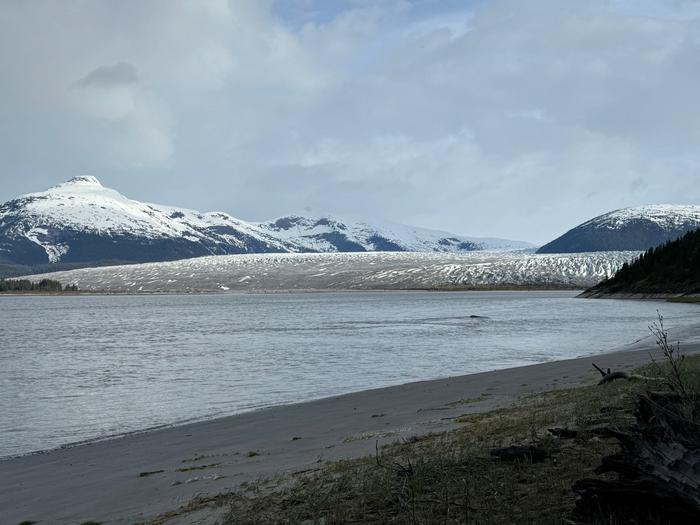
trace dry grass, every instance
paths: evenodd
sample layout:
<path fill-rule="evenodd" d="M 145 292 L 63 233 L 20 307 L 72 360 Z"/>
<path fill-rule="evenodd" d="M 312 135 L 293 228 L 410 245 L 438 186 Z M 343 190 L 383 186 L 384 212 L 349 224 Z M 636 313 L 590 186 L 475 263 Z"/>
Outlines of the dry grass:
<path fill-rule="evenodd" d="M 231 495 L 226 524 L 301 523 L 312 524 L 361 523 L 441 524 L 462 523 L 500 524 L 505 523 L 560 523 L 573 507 L 572 485 L 574 481 L 591 475 L 603 456 L 613 453 L 617 445 L 593 435 L 597 424 L 622 425 L 628 421 L 634 393 L 645 387 L 643 383 L 616 382 L 606 385 L 556 391 L 527 397 L 515 406 L 482 414 L 468 415 L 458 419 L 464 427 L 452 432 L 425 436 L 383 447 L 376 456 L 329 464 L 317 472 L 266 485 L 255 484 Z M 491 448 L 523 442 L 536 442 L 547 449 L 548 455 L 544 462 L 534 463 L 528 461 L 509 463 L 494 459 L 490 454 Z M 581 430 L 576 438 L 564 440 L 551 436 L 548 427 L 574 427 Z"/>

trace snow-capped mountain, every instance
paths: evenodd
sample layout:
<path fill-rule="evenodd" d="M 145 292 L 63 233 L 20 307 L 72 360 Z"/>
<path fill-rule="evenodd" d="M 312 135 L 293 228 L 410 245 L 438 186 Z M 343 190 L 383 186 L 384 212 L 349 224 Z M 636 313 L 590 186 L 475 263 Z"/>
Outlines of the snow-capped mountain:
<path fill-rule="evenodd" d="M 223 212 L 203 213 L 187 209 L 144 203 L 129 199 L 116 191 L 102 186 L 95 177 L 81 176 L 42 192 L 28 194 L 0 205 L 0 262 L 25 265 L 52 263 L 90 264 L 108 261 L 136 262 L 163 261 L 210 255 L 262 253 L 345 251 L 467 251 L 485 249 L 510 249 L 531 247 L 526 243 L 495 240 L 476 240 L 446 233 L 397 225 L 385 228 L 364 223 L 354 224 L 328 218 L 285 217 L 272 222 L 256 223 L 239 220 Z"/>
<path fill-rule="evenodd" d="M 18 264 L 33 264 L 65 262 L 86 263 L 109 260 L 133 262 L 167 260 L 205 255 L 260 252 L 286 252 L 293 248 L 246 223 L 223 213 L 201 213 L 191 210 L 143 203 L 128 199 L 116 191 L 103 187 L 95 177 L 77 177 L 43 192 L 27 194 L 0 206 L 0 258 Z"/>
<path fill-rule="evenodd" d="M 451 233 L 386 222 L 380 223 L 375 221 L 371 223 L 332 216 L 309 216 L 289 215 L 272 221 L 255 224 L 262 230 L 277 238 L 303 248 L 299 251 L 316 252 L 409 251 L 414 252 L 459 252 L 485 250 L 503 251 L 533 249 L 533 245 L 527 242 L 488 238 L 458 236 Z"/>
<path fill-rule="evenodd" d="M 700 206 L 692 205 L 666 205 L 650 205 L 619 209 L 594 218 L 574 228 L 563 235 L 540 248 L 537 253 L 558 253 L 621 250 L 645 250 L 677 238 L 689 231 L 700 227 Z"/>

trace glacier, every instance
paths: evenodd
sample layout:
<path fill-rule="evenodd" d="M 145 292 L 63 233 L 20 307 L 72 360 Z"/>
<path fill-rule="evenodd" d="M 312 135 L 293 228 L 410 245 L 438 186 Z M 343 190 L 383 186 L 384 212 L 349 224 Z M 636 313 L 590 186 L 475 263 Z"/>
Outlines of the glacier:
<path fill-rule="evenodd" d="M 52 278 L 67 284 L 76 284 L 81 291 L 125 293 L 182 292 L 253 292 L 319 290 L 392 290 L 500 287 L 558 287 L 581 288 L 588 287 L 614 274 L 623 264 L 637 258 L 639 251 L 561 254 L 536 254 L 521 252 L 416 253 L 411 252 L 315 253 L 250 254 L 207 256 L 174 261 L 81 269 L 33 275 L 31 279 Z"/>

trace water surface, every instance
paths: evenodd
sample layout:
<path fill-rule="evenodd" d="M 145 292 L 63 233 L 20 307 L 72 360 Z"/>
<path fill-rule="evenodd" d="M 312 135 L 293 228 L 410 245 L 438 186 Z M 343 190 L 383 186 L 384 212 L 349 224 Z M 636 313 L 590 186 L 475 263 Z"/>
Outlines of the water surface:
<path fill-rule="evenodd" d="M 0 296 L 0 456 L 49 448 L 71 442 L 189 420 L 230 414 L 261 407 L 305 400 L 376 387 L 555 360 L 604 351 L 645 337 L 659 307 L 673 326 L 697 321 L 697 305 L 631 301 L 574 299 L 571 292 L 480 292 L 450 293 L 404 292 L 362 292 L 310 294 L 107 296 Z"/>

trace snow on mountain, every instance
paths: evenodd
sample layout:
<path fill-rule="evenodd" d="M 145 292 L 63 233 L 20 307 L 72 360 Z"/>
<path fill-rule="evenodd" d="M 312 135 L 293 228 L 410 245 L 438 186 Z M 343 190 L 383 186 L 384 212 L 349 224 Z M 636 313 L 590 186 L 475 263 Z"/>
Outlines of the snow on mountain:
<path fill-rule="evenodd" d="M 0 257 L 18 264 L 39 264 L 47 262 L 89 262 L 112 260 L 134 262 L 164 260 L 205 255 L 253 252 L 281 252 L 293 250 L 292 246 L 271 237 L 254 226 L 223 213 L 201 213 L 191 210 L 143 203 L 129 199 L 114 190 L 103 187 L 95 177 L 85 176 L 74 178 L 49 190 L 25 195 L 0 206 Z"/>
<path fill-rule="evenodd" d="M 616 252 L 544 255 L 521 252 L 492 252 L 479 251 L 460 253 L 418 253 L 412 252 L 352 253 L 250 254 L 245 255 L 202 257 L 176 261 L 82 269 L 32 276 L 32 280 L 49 276 L 65 284 L 75 284 L 82 290 L 121 292 L 172 292 L 314 290 L 430 289 L 490 286 L 587 287 L 613 275 L 622 265 L 638 256 L 640 252 Z"/>
<path fill-rule="evenodd" d="M 460 236 L 446 232 L 386 222 L 366 222 L 346 219 L 333 216 L 309 216 L 289 215 L 272 221 L 256 224 L 263 230 L 278 238 L 302 247 L 304 251 L 317 252 L 405 251 L 416 252 L 458 252 L 482 250 L 515 250 L 534 249 L 533 245 L 525 242 L 500 239 L 480 238 Z"/>
<path fill-rule="evenodd" d="M 700 226 L 700 206 L 694 205 L 679 205 L 661 204 L 659 205 L 648 205 L 618 209 L 585 222 L 582 226 L 592 225 L 612 229 L 619 229 L 624 228 L 631 222 L 639 220 L 646 220 L 668 230 L 680 229 L 689 224 Z"/>
<path fill-rule="evenodd" d="M 649 205 L 619 209 L 594 218 L 574 228 L 563 235 L 540 248 L 537 253 L 557 253 L 620 250 L 645 250 L 681 236 L 686 232 L 700 227 L 700 206 L 692 205 L 663 205 Z"/>
<path fill-rule="evenodd" d="M 525 242 L 465 238 L 448 233 L 399 225 L 375 226 L 365 223 L 352 223 L 331 218 L 312 218 L 291 216 L 264 223 L 247 222 L 221 212 L 203 213 L 183 208 L 138 202 L 102 185 L 94 176 L 77 177 L 43 192 L 31 193 L 0 205 L 0 262 L 27 265 L 54 263 L 88 264 L 106 262 L 139 262 L 171 260 L 210 255 L 258 253 L 345 251 L 467 251 L 483 249 L 520 249 L 532 247 Z"/>

